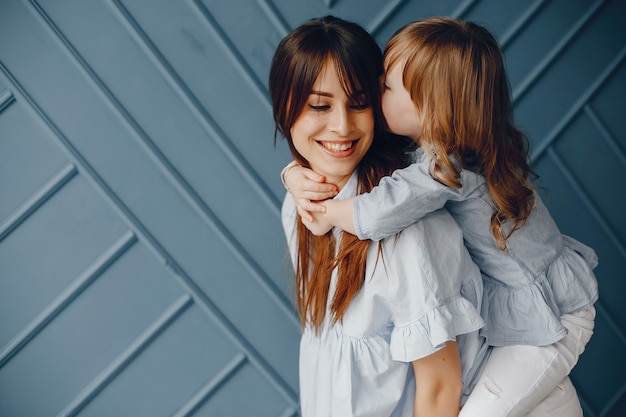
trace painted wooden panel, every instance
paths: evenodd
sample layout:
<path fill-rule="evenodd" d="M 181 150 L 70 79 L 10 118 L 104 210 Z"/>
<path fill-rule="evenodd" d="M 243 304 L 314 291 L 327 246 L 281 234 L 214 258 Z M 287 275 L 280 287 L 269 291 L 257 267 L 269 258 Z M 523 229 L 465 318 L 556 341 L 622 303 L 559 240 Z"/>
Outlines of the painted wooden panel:
<path fill-rule="evenodd" d="M 402 25 L 420 17 L 444 14 L 475 20 L 494 30 L 504 48 L 516 109 L 516 121 L 531 137 L 534 161 L 547 202 L 562 231 L 595 247 L 601 260 L 597 272 L 601 290 L 596 333 L 572 376 L 588 417 L 618 417 L 626 412 L 626 314 L 620 307 L 626 290 L 626 225 L 622 211 L 626 202 L 619 181 L 626 173 L 625 100 L 626 2 L 577 0 L 532 1 L 446 0 L 437 2 L 358 0 L 0 0 L 0 416 L 298 416 L 297 357 L 299 326 L 292 304 L 292 291 L 278 212 L 284 192 L 277 175 L 290 156 L 281 139 L 273 146 L 273 127 L 266 85 L 272 53 L 283 35 L 306 19 L 330 13 L 359 22 L 382 44 Z"/>

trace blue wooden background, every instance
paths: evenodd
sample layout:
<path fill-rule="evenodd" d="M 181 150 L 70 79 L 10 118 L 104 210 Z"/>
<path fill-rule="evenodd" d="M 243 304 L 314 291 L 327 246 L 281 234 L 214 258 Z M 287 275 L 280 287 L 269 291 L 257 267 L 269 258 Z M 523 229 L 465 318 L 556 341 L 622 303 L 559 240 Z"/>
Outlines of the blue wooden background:
<path fill-rule="evenodd" d="M 444 0 L 439 1 L 393 0 L 0 0 L 0 417 L 79 416 L 298 416 L 297 353 L 299 326 L 293 307 L 278 208 L 284 192 L 277 175 L 289 158 L 285 142 L 273 147 L 273 126 L 266 84 L 273 49 L 288 31 L 306 19 L 329 13 L 360 22 L 383 44 L 401 24 L 430 15 L 450 15 L 478 21 L 494 31 L 504 47 L 514 97 L 517 123 L 531 136 L 533 157 L 549 206 L 562 230 L 595 248 L 601 260 L 597 273 L 601 291 L 595 335 L 572 376 L 588 417 L 626 416 L 626 195 L 626 0 L 556 0 L 552 1 Z"/>

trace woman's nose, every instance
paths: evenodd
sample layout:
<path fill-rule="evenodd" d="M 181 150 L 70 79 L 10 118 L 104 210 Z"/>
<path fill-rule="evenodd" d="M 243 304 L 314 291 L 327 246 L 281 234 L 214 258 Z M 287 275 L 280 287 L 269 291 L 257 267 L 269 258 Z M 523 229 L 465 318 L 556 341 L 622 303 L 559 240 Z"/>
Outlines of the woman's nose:
<path fill-rule="evenodd" d="M 351 113 L 348 108 L 337 106 L 333 110 L 330 122 L 330 126 L 331 130 L 335 132 L 341 136 L 346 136 L 354 130 L 354 122 L 352 119 Z"/>

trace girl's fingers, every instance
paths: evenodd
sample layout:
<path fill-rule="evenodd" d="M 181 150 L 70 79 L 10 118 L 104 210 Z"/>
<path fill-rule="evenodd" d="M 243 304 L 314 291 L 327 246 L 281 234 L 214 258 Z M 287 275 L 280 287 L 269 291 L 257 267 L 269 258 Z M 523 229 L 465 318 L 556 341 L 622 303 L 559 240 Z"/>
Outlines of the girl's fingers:
<path fill-rule="evenodd" d="M 311 223 L 315 220 L 314 219 L 311 213 L 303 209 L 298 205 L 297 206 L 297 210 L 302 219 L 303 223 L 307 226 L 307 223 Z"/>
<path fill-rule="evenodd" d="M 311 219 L 310 221 L 313 221 L 312 213 L 325 213 L 326 209 L 322 204 L 316 203 L 308 199 L 297 199 L 296 202 L 298 209 L 307 212 L 307 217 Z"/>

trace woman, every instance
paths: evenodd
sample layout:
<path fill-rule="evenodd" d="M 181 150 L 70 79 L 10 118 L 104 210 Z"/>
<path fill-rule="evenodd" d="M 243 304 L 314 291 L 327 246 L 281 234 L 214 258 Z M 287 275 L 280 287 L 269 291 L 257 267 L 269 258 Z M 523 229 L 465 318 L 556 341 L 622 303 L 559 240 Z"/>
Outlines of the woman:
<path fill-rule="evenodd" d="M 298 218 L 293 200 L 288 194 L 283 204 L 283 223 L 296 273 L 296 297 L 303 328 L 300 350 L 300 391 L 303 417 L 346 416 L 456 416 L 463 398 L 471 391 L 472 381 L 488 356 L 488 349 L 476 332 L 483 324 L 476 306 L 482 297 L 481 275 L 463 245 L 462 233 L 445 210 L 434 212 L 395 236 L 376 243 L 364 241 L 336 229 L 323 236 L 313 236 Z M 270 89 L 277 132 L 286 138 L 295 161 L 316 171 L 341 189 L 336 199 L 344 199 L 370 190 L 382 177 L 407 164 L 402 141 L 388 139 L 383 129 L 379 82 L 383 72 L 381 51 L 371 36 L 358 25 L 331 17 L 309 20 L 281 40 L 274 57 L 270 73 Z"/>

